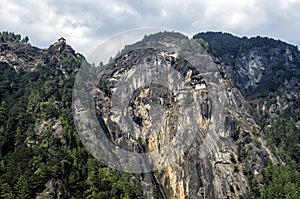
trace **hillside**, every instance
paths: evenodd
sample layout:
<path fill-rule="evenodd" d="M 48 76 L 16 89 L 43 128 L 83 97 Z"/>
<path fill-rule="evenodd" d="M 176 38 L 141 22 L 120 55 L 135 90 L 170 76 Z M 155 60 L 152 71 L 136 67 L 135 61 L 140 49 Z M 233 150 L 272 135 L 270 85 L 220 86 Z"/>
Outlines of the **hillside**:
<path fill-rule="evenodd" d="M 272 148 L 273 152 L 279 156 L 286 162 L 289 169 L 299 171 L 300 137 L 300 67 L 300 53 L 297 47 L 275 39 L 259 37 L 247 38 L 248 37 L 239 38 L 228 33 L 214 32 L 198 33 L 192 38 L 205 40 L 209 45 L 209 51 L 221 60 L 228 75 L 232 80 L 237 88 L 243 93 L 247 100 L 251 104 L 252 114 L 263 131 L 268 144 Z M 272 186 L 278 186 L 278 184 L 283 184 L 274 179 L 268 180 L 274 180 L 274 184 L 269 185 L 269 189 L 276 189 Z"/>
<path fill-rule="evenodd" d="M 136 179 L 130 175 L 122 175 L 118 171 L 110 169 L 96 161 L 83 146 L 75 130 L 72 114 L 72 90 L 76 72 L 85 59 L 82 55 L 75 52 L 64 40 L 61 39 L 46 49 L 40 49 L 33 47 L 28 43 L 19 41 L 6 41 L 0 43 L 1 55 L 0 68 L 1 66 L 0 83 L 1 94 L 0 120 L 0 198 L 31 198 L 121 198 L 125 197 L 138 198 L 142 192 L 139 184 L 132 184 Z"/>
<path fill-rule="evenodd" d="M 98 68 L 88 64 L 82 55 L 74 51 L 70 45 L 62 38 L 44 50 L 31 46 L 27 37 L 23 38 L 13 33 L 2 32 L 0 39 L 0 179 L 0 198 L 176 198 L 299 198 L 300 176 L 299 171 L 300 112 L 299 94 L 300 54 L 296 47 L 282 42 L 266 38 L 239 38 L 228 34 L 216 33 L 201 33 L 190 39 L 179 33 L 164 32 L 146 36 L 142 41 L 125 47 L 108 65 L 94 85 L 96 89 L 88 90 L 90 74 L 97 74 Z M 133 173 L 110 168 L 96 159 L 97 151 L 89 150 L 92 134 L 83 127 L 91 124 L 89 117 L 91 110 L 82 108 L 85 101 L 76 101 L 76 92 L 81 96 L 91 97 L 100 126 L 105 135 L 113 144 L 130 152 L 145 154 L 152 151 L 160 151 L 161 162 L 167 162 L 175 156 L 174 161 L 162 168 L 156 168 L 157 164 L 156 160 L 143 155 L 138 165 L 133 157 L 114 159 L 118 165 L 130 164 Z M 126 104 L 126 113 L 133 124 L 130 133 L 119 127 L 122 104 Z M 174 140 L 179 133 L 189 145 L 183 153 L 163 153 L 164 147 L 171 143 L 174 150 L 181 147 L 180 139 Z M 177 95 L 170 85 L 175 85 L 177 76 L 182 77 L 184 92 Z M 164 67 L 178 75 L 173 76 L 163 75 L 159 80 L 158 75 L 164 72 Z M 78 86 L 78 74 L 82 75 L 84 84 Z M 153 79 L 146 75 L 145 66 L 147 70 L 153 71 Z M 73 117 L 72 109 L 82 117 Z M 160 122 L 165 123 L 164 129 L 157 126 Z M 127 74 L 135 74 L 140 71 L 140 75 L 131 77 Z M 157 130 L 156 134 L 150 134 L 153 129 Z M 119 96 L 129 96 L 119 100 Z M 192 131 L 194 137 L 188 137 Z M 78 127 L 78 122 L 84 125 Z M 133 84 L 126 84 L 130 80 Z"/>

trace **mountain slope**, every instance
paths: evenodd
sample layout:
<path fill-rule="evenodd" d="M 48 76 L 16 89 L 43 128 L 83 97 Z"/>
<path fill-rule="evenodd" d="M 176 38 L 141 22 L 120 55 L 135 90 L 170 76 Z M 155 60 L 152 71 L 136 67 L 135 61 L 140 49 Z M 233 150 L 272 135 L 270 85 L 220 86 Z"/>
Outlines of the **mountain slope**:
<path fill-rule="evenodd" d="M 300 108 L 299 104 L 300 96 L 300 53 L 296 47 L 286 43 L 272 39 L 258 37 L 249 39 L 244 37 L 242 38 L 235 37 L 227 33 L 217 33 L 209 32 L 207 33 L 200 33 L 194 36 L 194 38 L 201 38 L 209 42 L 216 55 L 224 62 L 225 69 L 234 83 L 241 91 L 251 104 L 257 117 L 257 120 L 262 128 L 267 128 L 266 131 L 269 131 L 268 127 L 271 127 L 273 123 L 280 123 L 276 120 L 284 119 L 284 123 L 290 122 L 296 132 L 299 128 L 300 118 Z M 298 155 L 300 151 L 298 144 L 299 142 L 299 132 L 295 135 L 291 135 L 293 145 L 288 148 L 296 147 L 294 152 L 289 154 L 299 163 Z M 227 42 L 230 46 L 226 46 Z"/>
<path fill-rule="evenodd" d="M 299 92 L 296 85 L 298 80 L 298 51 L 288 44 L 291 53 L 282 54 L 285 44 L 275 42 L 264 47 L 250 47 L 244 53 L 245 61 L 241 63 L 242 58 L 233 59 L 229 51 L 235 52 L 241 39 L 228 35 L 220 40 L 231 46 L 230 50 L 220 45 L 220 55 L 213 45 L 213 41 L 218 44 L 218 40 L 210 36 L 204 39 L 209 42 L 199 39 L 190 39 L 179 33 L 164 32 L 146 36 L 141 42 L 125 47 L 118 56 L 111 60 L 99 81 L 95 93 L 95 101 L 97 117 L 108 138 L 117 146 L 133 152 L 147 152 L 159 150 L 171 143 L 173 148 L 181 148 L 181 143 L 173 139 L 179 133 L 184 138 L 189 138 L 190 132 L 196 132 L 190 145 L 183 154 L 174 154 L 179 159 L 163 168 L 140 174 L 128 173 L 109 168 L 92 156 L 93 151 L 88 151 L 76 131 L 72 114 L 72 94 L 76 75 L 84 65 L 90 72 L 97 72 L 97 68 L 86 63 L 84 57 L 76 52 L 62 38 L 46 49 L 39 49 L 30 45 L 27 38 L 21 41 L 19 36 L 2 33 L 0 44 L 0 172 L 0 198 L 232 198 L 275 197 L 283 190 L 293 198 L 298 198 L 299 174 L 296 170 L 298 153 L 297 148 L 298 136 L 297 121 L 299 106 L 298 100 Z M 264 68 L 260 78 L 256 81 L 260 73 L 252 78 L 247 60 L 262 60 L 267 63 L 271 60 L 266 53 L 276 51 L 271 48 L 280 48 L 279 53 L 285 61 L 287 71 L 295 70 L 292 76 L 287 76 L 272 62 L 273 73 L 268 73 L 269 65 L 259 66 Z M 144 82 L 148 73 L 143 73 L 130 79 L 134 71 L 143 70 L 144 66 L 150 70 L 162 72 L 167 69 L 182 77 L 183 84 L 187 89 L 177 93 L 170 86 L 172 82 L 168 75 L 157 77 L 160 73 L 155 72 L 151 82 Z M 114 96 L 129 96 L 126 110 L 135 128 L 130 134 L 120 127 Z M 277 73 L 281 73 L 283 78 L 273 90 L 269 91 L 268 78 Z M 143 165 L 154 166 L 158 163 L 144 155 L 143 164 L 134 165 L 140 169 Z M 121 83 L 129 79 L 133 81 L 136 89 L 130 90 L 130 84 L 122 88 Z M 177 124 L 187 124 L 190 118 L 192 127 L 182 128 Z M 194 117 L 184 114 L 183 110 L 190 110 Z M 243 69 L 238 72 L 231 66 L 239 66 Z M 163 128 L 156 127 L 160 122 L 166 123 Z M 256 54 L 251 55 L 253 48 L 258 49 Z M 156 134 L 151 133 L 151 129 L 158 129 Z M 164 156 L 163 162 L 173 156 Z M 134 162 L 129 156 L 126 161 Z M 266 50 L 262 55 L 260 48 Z M 159 120 L 152 119 L 158 115 Z M 228 62 L 220 63 L 228 58 Z M 284 135 L 286 140 L 280 141 Z M 290 131 L 287 137 L 285 131 Z M 265 99 L 271 100 L 265 103 Z"/>
<path fill-rule="evenodd" d="M 159 169 L 152 174 L 157 183 L 162 186 L 158 188 L 164 198 L 183 198 L 187 197 L 194 198 L 237 198 L 254 188 L 259 189 L 259 176 L 263 168 L 267 165 L 269 160 L 274 163 L 278 163 L 277 159 L 270 151 L 260 133 L 260 129 L 251 116 L 248 104 L 238 90 L 232 86 L 231 80 L 225 78 L 226 73 L 220 64 L 215 63 L 215 58 L 207 53 L 200 43 L 177 33 L 158 33 L 147 37 L 142 41 L 127 47 L 122 51 L 121 56 L 116 57 L 105 72 L 103 78 L 107 80 L 108 87 L 112 90 L 118 90 L 118 81 L 123 81 L 129 71 L 138 71 L 140 66 L 153 65 L 160 62 L 159 67 L 171 67 L 181 74 L 186 79 L 186 83 L 192 86 L 190 92 L 194 95 L 199 95 L 200 113 L 197 119 L 199 127 L 190 148 L 174 163 L 169 165 L 164 169 Z M 140 139 L 128 139 L 126 133 L 119 132 L 117 137 L 111 137 L 112 141 L 122 147 L 136 146 L 141 152 L 160 150 L 177 133 L 173 126 L 179 113 L 176 107 L 168 107 L 166 111 L 172 113 L 176 118 L 164 118 L 164 120 L 170 121 L 168 126 L 156 136 L 152 134 L 152 139 L 138 140 Z M 141 119 L 135 121 L 136 125 L 143 126 L 149 124 L 149 128 L 154 128 L 150 116 L 146 114 L 153 105 L 149 99 L 150 95 L 145 95 L 152 84 L 145 87 L 141 83 L 136 86 L 141 88 L 139 97 L 133 101 L 129 110 L 133 110 L 133 115 Z M 99 92 L 99 114 L 105 119 L 107 129 L 112 133 L 118 122 L 112 111 L 112 107 L 107 106 L 112 99 L 103 92 Z M 135 78 L 132 82 L 143 82 L 147 77 L 142 75 Z M 153 92 L 164 92 L 158 87 L 153 85 Z M 140 134 L 138 129 L 134 129 L 133 137 Z M 132 95 L 126 91 L 118 95 Z M 163 85 L 167 85 L 170 80 L 166 79 Z M 144 161 L 150 161 L 149 165 L 154 164 L 146 157 Z M 157 101 L 168 99 L 164 98 Z"/>
<path fill-rule="evenodd" d="M 218 57 L 220 57 L 225 64 L 226 70 L 237 86 L 245 96 L 248 96 L 257 94 L 261 95 L 267 92 L 277 90 L 280 85 L 284 83 L 284 80 L 297 79 L 299 78 L 300 56 L 297 47 L 278 40 L 267 38 L 257 37 L 249 38 L 245 37 L 241 38 L 236 37 L 228 33 L 212 32 L 205 33 L 199 33 L 192 38 L 201 38 L 209 43 Z"/>
<path fill-rule="evenodd" d="M 297 47 L 278 40 L 267 38 L 258 37 L 252 38 L 239 38 L 227 33 L 208 32 L 206 33 L 200 33 L 194 36 L 194 39 L 202 39 L 208 42 L 210 46 L 210 52 L 212 52 L 223 62 L 225 70 L 235 84 L 241 91 L 251 105 L 252 113 L 258 123 L 263 131 L 267 141 L 273 152 L 279 156 L 286 163 L 286 167 L 274 166 L 270 170 L 277 171 L 277 175 L 285 176 L 279 172 L 292 172 L 291 176 L 299 176 L 300 132 L 300 91 L 300 53 Z M 293 185 L 300 186 L 295 180 L 278 182 L 275 178 L 267 179 L 267 188 L 269 197 L 275 196 L 281 194 L 285 195 L 288 191 L 284 193 L 284 185 L 292 182 Z M 277 185 L 277 189 L 273 187 Z M 269 190 L 272 189 L 273 193 Z"/>
<path fill-rule="evenodd" d="M 122 198 L 126 197 L 135 198 L 141 197 L 142 191 L 140 186 L 132 175 L 123 175 L 119 172 L 108 168 L 96 161 L 83 146 L 75 130 L 72 114 L 72 90 L 76 72 L 84 60 L 83 56 L 75 52 L 64 40 L 61 39 L 46 49 L 38 49 L 25 42 L 15 41 L 4 41 L 0 42 L 1 50 L 1 58 L 0 65 L 1 69 L 0 80 L 1 93 L 0 98 L 0 182 L 0 198 L 77 198 Z"/>

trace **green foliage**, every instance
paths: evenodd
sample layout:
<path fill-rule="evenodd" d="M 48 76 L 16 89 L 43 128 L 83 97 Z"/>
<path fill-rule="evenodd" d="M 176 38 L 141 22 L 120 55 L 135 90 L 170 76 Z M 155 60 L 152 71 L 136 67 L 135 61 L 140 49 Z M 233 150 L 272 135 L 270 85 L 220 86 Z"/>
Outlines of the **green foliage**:
<path fill-rule="evenodd" d="M 256 146 L 259 150 L 261 147 L 261 143 L 258 139 L 258 138 L 255 137 L 254 140 Z"/>
<path fill-rule="evenodd" d="M 295 121 L 299 120 L 299 115 L 298 111 L 299 106 L 297 100 L 293 100 L 294 105 L 293 106 L 278 114 L 277 118 L 268 125 L 266 125 L 268 120 L 270 121 L 266 114 L 259 110 L 256 113 L 260 122 L 261 126 L 264 130 L 268 145 L 272 147 L 273 153 L 277 154 L 285 163 L 285 165 L 273 165 L 269 164 L 263 171 L 263 181 L 262 179 L 263 189 L 260 194 L 256 194 L 252 191 L 251 194 L 261 198 L 299 198 L 299 186 L 300 178 L 299 173 L 300 169 L 299 165 L 300 147 L 299 145 L 300 141 L 300 130 L 296 128 Z M 269 105 L 276 103 L 276 96 L 279 94 L 273 93 L 268 93 L 261 99 Z M 257 138 L 254 139 L 257 148 L 261 147 L 261 144 Z"/>
<path fill-rule="evenodd" d="M 14 32 L 2 31 L 4 32 L 0 32 L 0 42 L 23 42 L 27 43 L 29 40 L 29 39 L 26 35 L 21 41 L 21 35 L 13 33 Z"/>
<path fill-rule="evenodd" d="M 86 183 L 88 185 L 88 189 L 86 193 L 87 198 L 97 198 L 101 197 L 108 198 L 112 197 L 115 198 L 138 198 L 142 196 L 142 191 L 140 186 L 130 175 L 125 173 L 123 174 L 115 170 L 110 169 L 105 167 L 104 168 L 98 167 L 99 163 L 94 159 L 88 159 L 87 163 L 88 167 L 88 175 Z"/>
<path fill-rule="evenodd" d="M 16 198 L 25 199 L 30 199 L 31 197 L 31 195 L 28 182 L 26 178 L 22 175 L 18 178 L 18 181 L 15 186 Z"/>
<path fill-rule="evenodd" d="M 233 132 L 232 130 L 232 133 L 230 135 L 233 140 L 236 141 L 239 139 L 240 132 L 240 128 L 239 125 L 236 129 L 235 128 Z"/>
<path fill-rule="evenodd" d="M 138 177 L 113 170 L 101 164 L 89 154 L 82 144 L 80 139 L 75 130 L 72 115 L 72 88 L 74 83 L 75 69 L 80 67 L 83 59 L 80 55 L 75 57 L 68 52 L 63 50 L 57 55 L 53 49 L 50 55 L 50 50 L 42 57 L 46 65 L 37 67 L 35 71 L 24 71 L 17 73 L 11 67 L 0 61 L 0 174 L 0 198 L 6 199 L 13 198 L 35 198 L 36 194 L 43 191 L 47 182 L 52 179 L 56 179 L 58 191 L 62 196 L 70 195 L 70 198 L 142 198 L 142 190 L 138 182 Z M 19 42 L 19 37 L 12 34 L 1 33 L 0 40 Z M 103 84 L 105 92 L 110 92 L 106 84 Z M 29 41 L 25 37 L 23 42 Z M 54 125 L 62 127 L 57 129 Z"/>
<path fill-rule="evenodd" d="M 28 36 L 25 36 L 21 41 L 21 42 L 28 43 L 29 39 Z"/>
<path fill-rule="evenodd" d="M 197 39 L 193 39 L 198 43 L 208 52 L 212 53 L 213 51 L 208 42 L 204 40 L 201 38 L 195 38 Z"/>
<path fill-rule="evenodd" d="M 239 143 L 238 146 L 238 160 L 241 162 L 243 162 L 247 156 L 247 150 L 245 148 L 245 144 L 243 143 Z"/>
<path fill-rule="evenodd" d="M 290 49 L 294 57 L 299 57 L 299 52 L 296 46 L 291 45 L 281 41 L 265 37 L 258 37 L 260 36 L 249 38 L 245 37 L 239 38 L 228 33 L 216 32 L 207 32 L 205 33 L 200 33 L 194 36 L 193 39 L 202 39 L 208 42 L 212 49 L 214 55 L 219 58 L 227 65 L 226 69 L 235 84 L 240 90 L 244 94 L 248 97 L 256 97 L 253 95 L 264 95 L 270 91 L 274 92 L 286 79 L 288 80 L 294 77 L 297 79 L 299 78 L 299 72 L 295 72 L 295 65 L 298 67 L 299 63 L 296 59 L 290 60 L 285 52 L 287 48 Z M 248 78 L 245 74 L 238 72 L 240 66 L 248 67 L 240 61 L 246 58 L 251 58 L 250 54 L 254 52 L 258 53 L 259 57 L 263 57 L 263 64 L 266 68 L 263 76 L 259 83 L 254 87 L 250 86 L 248 89 Z"/>
<path fill-rule="evenodd" d="M 98 82 L 98 88 L 104 92 L 106 94 L 104 95 L 110 96 L 112 91 L 111 90 L 109 86 L 108 85 L 106 80 L 102 78 L 100 78 Z"/>
<path fill-rule="evenodd" d="M 292 78 L 299 79 L 299 61 L 296 59 L 290 60 L 285 52 L 288 48 L 294 57 L 299 57 L 299 52 L 296 46 L 293 46 L 281 41 L 268 38 L 257 37 L 253 38 L 242 37 L 242 38 L 236 37 L 228 33 L 216 32 L 198 33 L 192 38 L 197 39 L 202 39 L 207 41 L 217 56 L 228 66 L 227 68 L 235 85 L 251 100 L 253 106 L 251 111 L 261 128 L 264 130 L 268 145 L 272 148 L 274 153 L 280 157 L 285 162 L 285 166 L 281 165 L 275 166 L 269 166 L 264 169 L 263 184 L 263 191 L 260 195 L 261 188 L 254 176 L 249 171 L 247 164 L 242 173 L 246 174 L 252 191 L 240 197 L 243 198 L 256 198 L 260 196 L 262 198 L 299 198 L 299 185 L 300 179 L 299 175 L 300 167 L 300 130 L 296 128 L 295 123 L 300 120 L 299 109 L 300 105 L 298 97 L 286 97 L 277 91 L 287 80 L 291 80 Z M 247 90 L 245 85 L 248 84 L 244 76 L 237 72 L 240 69 L 236 68 L 241 65 L 240 60 L 254 52 L 257 53 L 264 60 L 265 71 L 259 84 L 254 88 Z M 239 141 L 238 148 L 238 160 L 241 162 L 245 161 L 251 149 L 247 146 L 252 142 L 251 137 L 245 133 L 241 133 L 238 131 L 233 131 L 230 137 L 235 141 Z M 275 118 L 270 116 L 270 109 L 264 110 L 259 105 L 263 104 L 267 108 L 277 103 L 277 96 L 285 104 L 290 104 L 282 113 L 277 110 Z M 290 87 L 282 87 L 290 89 L 292 92 L 298 92 L 298 82 Z M 252 135 L 265 137 L 257 129 L 253 128 Z M 262 148 L 259 138 L 254 137 L 254 142 L 257 148 Z"/>
<path fill-rule="evenodd" d="M 291 114 L 288 115 L 284 112 L 273 122 L 271 126 L 266 126 L 265 131 L 267 139 L 268 144 L 272 147 L 274 152 L 278 154 L 281 158 L 285 160 L 287 164 L 285 165 L 271 165 L 265 168 L 263 172 L 263 183 L 264 185 L 263 190 L 260 195 L 260 198 L 266 199 L 271 198 L 300 198 L 300 172 L 299 174 L 300 169 L 299 165 L 300 161 L 299 157 L 300 151 L 299 140 L 300 142 L 300 130 L 296 128 L 294 124 L 290 119 Z"/>
<path fill-rule="evenodd" d="M 235 37 L 232 35 L 227 33 L 215 32 L 209 32 L 205 33 L 200 33 L 192 37 L 195 39 L 202 39 L 208 42 L 218 55 L 218 56 L 222 57 L 222 55 L 229 53 L 236 55 L 239 49 L 239 47 L 240 43 L 239 38 Z"/>
<path fill-rule="evenodd" d="M 15 197 L 12 187 L 7 183 L 2 183 L 0 186 L 0 198 L 3 199 L 15 199 Z"/>
<path fill-rule="evenodd" d="M 264 169 L 263 175 L 263 179 L 264 185 L 265 185 L 260 197 L 262 199 L 278 199 L 283 198 L 281 199 L 287 198 L 296 199 L 300 198 L 300 180 L 299 182 L 300 177 L 300 173 L 297 171 L 288 166 L 280 165 L 275 165 L 273 166 L 268 166 L 268 167 Z"/>
<path fill-rule="evenodd" d="M 159 192 L 159 191 L 157 187 L 154 187 L 153 190 L 153 198 L 155 199 L 159 199 L 159 195 L 160 197 Z"/>
<path fill-rule="evenodd" d="M 234 167 L 234 171 L 235 173 L 239 173 L 239 169 L 238 166 L 235 165 Z"/>
<path fill-rule="evenodd" d="M 279 118 L 275 120 L 271 126 L 272 127 L 266 127 L 265 130 L 268 142 L 274 149 L 276 148 L 280 156 L 282 156 L 286 161 L 290 161 L 289 163 L 293 163 L 291 161 L 295 161 L 298 164 L 300 164 L 300 144 L 299 146 L 300 140 L 300 130 L 295 127 L 294 123 L 290 121 L 290 120 L 283 117 L 279 117 Z"/>

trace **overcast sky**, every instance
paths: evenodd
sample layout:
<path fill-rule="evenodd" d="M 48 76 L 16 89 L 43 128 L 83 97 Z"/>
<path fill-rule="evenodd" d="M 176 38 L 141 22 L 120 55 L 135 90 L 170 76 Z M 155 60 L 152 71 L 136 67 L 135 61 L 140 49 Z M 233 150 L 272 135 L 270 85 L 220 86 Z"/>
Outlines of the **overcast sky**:
<path fill-rule="evenodd" d="M 66 38 L 68 43 L 77 51 L 87 56 L 102 42 L 111 36 L 130 29 L 146 27 L 159 27 L 182 32 L 190 37 L 198 32 L 215 31 L 229 32 L 235 35 L 242 36 L 254 36 L 258 35 L 271 37 L 285 41 L 300 46 L 300 0 L 122 0 L 25 0 L 21 1 L 17 0 L 0 0 L 0 31 L 7 30 L 22 34 L 22 36 L 29 36 L 31 44 L 40 47 L 47 47 L 62 36 Z"/>

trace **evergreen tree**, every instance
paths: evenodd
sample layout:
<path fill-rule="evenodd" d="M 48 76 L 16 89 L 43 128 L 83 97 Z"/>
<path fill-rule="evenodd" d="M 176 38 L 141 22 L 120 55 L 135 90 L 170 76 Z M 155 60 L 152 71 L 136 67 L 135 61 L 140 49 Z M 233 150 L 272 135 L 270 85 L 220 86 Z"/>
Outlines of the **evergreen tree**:
<path fill-rule="evenodd" d="M 0 185 L 0 198 L 3 199 L 15 199 L 15 194 L 14 196 L 13 190 L 9 184 L 8 183 L 4 183 Z"/>
<path fill-rule="evenodd" d="M 26 178 L 22 175 L 18 178 L 18 181 L 15 186 L 16 198 L 23 199 L 28 199 L 32 198 L 30 194 L 30 191 L 28 182 Z"/>

